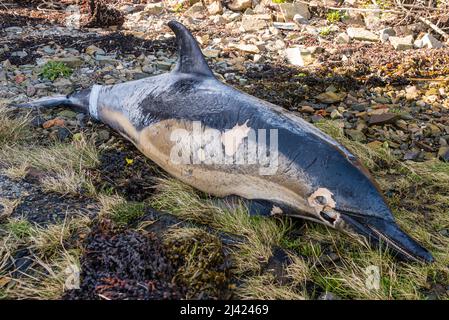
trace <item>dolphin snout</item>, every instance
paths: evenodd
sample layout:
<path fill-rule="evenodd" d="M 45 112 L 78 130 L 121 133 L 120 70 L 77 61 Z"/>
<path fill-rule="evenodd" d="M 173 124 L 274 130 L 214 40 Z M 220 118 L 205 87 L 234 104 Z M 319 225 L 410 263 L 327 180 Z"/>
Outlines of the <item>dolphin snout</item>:
<path fill-rule="evenodd" d="M 356 215 L 352 215 L 347 213 L 341 213 L 341 219 L 355 232 L 364 236 L 374 245 L 389 248 L 397 256 L 405 260 L 430 263 L 434 261 L 432 254 L 404 232 L 399 227 L 394 220 L 378 218 L 369 216 Z"/>

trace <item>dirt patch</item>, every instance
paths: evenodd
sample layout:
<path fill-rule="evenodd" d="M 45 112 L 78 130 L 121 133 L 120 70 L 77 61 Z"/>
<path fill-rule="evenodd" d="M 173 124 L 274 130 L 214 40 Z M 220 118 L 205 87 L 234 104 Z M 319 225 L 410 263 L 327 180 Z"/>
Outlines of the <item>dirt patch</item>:
<path fill-rule="evenodd" d="M 83 215 L 92 218 L 98 213 L 99 209 L 97 203 L 93 200 L 89 198 L 65 196 L 53 193 L 45 193 L 36 191 L 21 199 L 21 203 L 15 210 L 12 216 L 15 217 L 23 217 L 32 222 L 42 225 L 57 223 L 63 221 L 68 218 Z"/>
<path fill-rule="evenodd" d="M 19 205 L 16 207 L 11 215 L 12 218 L 24 218 L 29 221 L 41 225 L 46 225 L 61 222 L 68 218 L 83 215 L 93 218 L 98 213 L 99 209 L 97 204 L 93 199 L 85 197 L 76 197 L 67 195 L 63 196 L 55 193 L 46 193 L 36 184 L 25 181 L 15 181 L 5 176 L 0 175 L 0 198 L 4 198 L 14 200 L 19 200 Z"/>
<path fill-rule="evenodd" d="M 127 200 L 141 202 L 145 200 L 154 193 L 155 178 L 158 174 L 158 170 L 153 162 L 141 155 L 130 143 L 126 142 L 123 151 L 112 150 L 106 151 L 100 156 L 100 164 L 99 168 L 95 170 L 96 176 L 94 183 L 97 189 L 111 193 L 115 192 L 122 196 Z"/>

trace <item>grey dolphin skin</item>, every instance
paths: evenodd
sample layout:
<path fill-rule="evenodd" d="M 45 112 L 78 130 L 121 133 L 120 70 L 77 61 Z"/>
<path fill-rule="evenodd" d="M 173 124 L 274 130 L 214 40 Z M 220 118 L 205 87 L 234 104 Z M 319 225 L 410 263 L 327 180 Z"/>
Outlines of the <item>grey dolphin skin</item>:
<path fill-rule="evenodd" d="M 407 260 L 427 262 L 433 261 L 432 255 L 399 228 L 379 189 L 368 172 L 348 150 L 313 126 L 294 114 L 274 105 L 244 93 L 222 83 L 215 78 L 193 36 L 183 25 L 174 20 L 167 24 L 175 32 L 179 56 L 177 66 L 170 73 L 110 86 L 97 85 L 72 95 L 46 98 L 22 105 L 22 107 L 48 107 L 64 105 L 82 110 L 98 120 L 107 124 L 133 143 L 140 151 L 174 177 L 204 192 L 219 197 L 244 199 L 252 212 L 260 214 L 284 214 L 314 221 L 336 229 L 363 235 L 374 245 L 387 246 L 395 254 Z M 242 148 L 246 148 L 246 161 L 237 162 L 236 158 Z M 195 132 L 203 134 L 206 138 L 197 141 Z M 258 150 L 248 155 L 252 145 Z M 220 158 L 218 149 L 225 151 Z"/>

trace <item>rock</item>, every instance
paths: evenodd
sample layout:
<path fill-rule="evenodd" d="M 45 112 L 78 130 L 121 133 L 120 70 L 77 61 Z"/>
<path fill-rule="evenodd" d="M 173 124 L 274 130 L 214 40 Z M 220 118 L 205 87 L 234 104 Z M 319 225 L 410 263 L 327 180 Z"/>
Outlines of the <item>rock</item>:
<path fill-rule="evenodd" d="M 413 35 L 410 35 L 405 37 L 400 37 L 392 36 L 394 37 L 389 37 L 389 40 L 391 44 L 394 48 L 396 50 L 405 50 L 412 49 L 413 47 Z"/>
<path fill-rule="evenodd" d="M 346 129 L 345 131 L 348 136 L 353 140 L 359 142 L 366 142 L 367 140 L 365 134 L 361 131 L 353 129 Z"/>
<path fill-rule="evenodd" d="M 346 93 L 339 93 L 330 91 L 326 91 L 316 96 L 316 100 L 317 99 L 322 102 L 327 104 L 331 104 L 343 101 L 345 99 L 346 95 Z"/>
<path fill-rule="evenodd" d="M 350 38 L 348 34 L 343 32 L 338 34 L 335 39 L 336 43 L 341 44 L 346 44 L 350 43 Z"/>
<path fill-rule="evenodd" d="M 247 85 L 248 83 L 248 79 L 242 78 L 239 79 L 239 84 L 243 86 L 243 85 Z"/>
<path fill-rule="evenodd" d="M 184 15 L 194 17 L 192 16 L 196 16 L 198 13 L 202 13 L 203 12 L 205 8 L 201 2 L 197 2 L 199 3 L 196 3 L 192 6 L 186 11 L 185 11 Z"/>
<path fill-rule="evenodd" d="M 42 127 L 45 122 L 45 119 L 41 116 L 39 115 L 35 117 L 30 121 L 32 122 L 30 122 L 32 126 L 37 127 Z"/>
<path fill-rule="evenodd" d="M 171 69 L 172 64 L 170 62 L 164 61 L 158 61 L 156 64 L 156 66 L 158 69 L 166 71 L 170 71 Z"/>
<path fill-rule="evenodd" d="M 287 23 L 277 22 L 273 22 L 273 26 L 278 29 L 285 30 L 296 30 L 298 28 L 296 24 L 294 23 Z"/>
<path fill-rule="evenodd" d="M 302 113 L 306 113 L 313 114 L 315 111 L 313 107 L 306 105 L 301 107 L 301 111 Z"/>
<path fill-rule="evenodd" d="M 107 130 L 100 130 L 98 133 L 98 140 L 103 141 L 108 141 L 110 137 L 110 132 Z"/>
<path fill-rule="evenodd" d="M 413 161 L 417 160 L 420 154 L 420 151 L 407 151 L 404 155 L 403 160 L 409 160 Z"/>
<path fill-rule="evenodd" d="M 55 51 L 51 46 L 44 46 L 42 49 L 42 50 L 45 54 L 52 55 L 56 52 Z"/>
<path fill-rule="evenodd" d="M 324 118 L 324 117 L 320 115 L 313 115 L 311 118 L 311 122 L 313 123 L 317 123 L 325 119 Z"/>
<path fill-rule="evenodd" d="M 73 111 L 69 110 L 64 110 L 62 111 L 57 114 L 59 118 L 60 117 L 70 119 L 76 119 L 77 113 Z"/>
<path fill-rule="evenodd" d="M 405 96 L 407 100 L 415 100 L 419 95 L 419 93 L 416 87 L 417 86 L 409 86 L 405 88 L 406 95 Z"/>
<path fill-rule="evenodd" d="M 338 296 L 330 292 L 328 292 L 321 294 L 318 298 L 318 300 L 341 300 Z"/>
<path fill-rule="evenodd" d="M 164 2 L 158 2 L 156 3 L 150 3 L 145 6 L 144 11 L 145 13 L 155 15 L 162 13 L 164 9 Z"/>
<path fill-rule="evenodd" d="M 142 72 L 146 73 L 151 74 L 155 72 L 155 68 L 151 65 L 146 65 L 142 67 Z"/>
<path fill-rule="evenodd" d="M 223 15 L 214 15 L 216 16 L 212 16 L 211 19 L 214 24 L 222 24 L 226 23 L 226 20 L 221 16 Z"/>
<path fill-rule="evenodd" d="M 14 27 L 10 27 L 3 29 L 8 33 L 14 33 L 18 34 L 23 32 L 23 29 L 21 27 L 13 26 Z"/>
<path fill-rule="evenodd" d="M 441 148 L 440 146 L 438 153 L 438 157 L 446 162 L 449 162 L 449 147 L 447 146 L 442 146 Z"/>
<path fill-rule="evenodd" d="M 304 25 L 309 23 L 308 19 L 300 14 L 295 14 L 293 18 L 294 23 L 296 23 L 298 25 Z"/>
<path fill-rule="evenodd" d="M 203 50 L 202 51 L 204 56 L 208 57 L 209 58 L 217 58 L 219 56 L 220 50 L 210 49 L 205 49 Z"/>
<path fill-rule="evenodd" d="M 116 58 L 116 56 L 114 55 L 101 55 L 97 54 L 95 57 L 95 60 L 99 62 L 102 65 L 114 64 L 118 64 L 119 62 Z"/>
<path fill-rule="evenodd" d="M 233 80 L 236 78 L 235 75 L 235 73 L 225 73 L 224 76 L 224 78 L 226 81 Z"/>
<path fill-rule="evenodd" d="M 304 49 L 297 47 L 292 47 L 294 48 L 289 48 L 285 49 L 285 54 L 288 62 L 293 65 L 300 66 L 306 66 L 314 63 L 315 60 L 312 55 L 311 52 L 306 49 Z"/>
<path fill-rule="evenodd" d="M 343 118 L 343 117 L 339 111 L 337 110 L 333 110 L 330 115 L 331 119 L 336 119 Z"/>
<path fill-rule="evenodd" d="M 322 47 L 318 46 L 309 46 L 311 47 L 307 47 L 306 50 L 307 50 L 313 55 L 322 53 L 326 50 Z M 326 91 L 328 91 L 327 89 Z"/>
<path fill-rule="evenodd" d="M 244 52 L 253 53 L 259 53 L 260 51 L 259 47 L 255 45 L 251 44 L 230 44 L 229 47 L 238 49 L 239 50 Z"/>
<path fill-rule="evenodd" d="M 387 42 L 390 36 L 395 36 L 396 34 L 395 30 L 392 28 L 385 28 L 379 31 L 379 37 L 381 42 L 383 43 Z"/>
<path fill-rule="evenodd" d="M 398 115 L 393 113 L 390 113 L 386 112 L 388 113 L 376 114 L 370 116 L 369 121 L 368 120 L 369 125 L 380 125 L 388 123 L 393 123 L 398 119 Z"/>
<path fill-rule="evenodd" d="M 249 32 L 253 31 L 257 31 L 261 29 L 265 28 L 268 26 L 267 22 L 263 19 L 258 18 L 253 16 L 244 15 L 242 19 L 241 26 L 244 30 L 245 31 Z"/>
<path fill-rule="evenodd" d="M 53 61 L 63 63 L 72 68 L 76 68 L 81 66 L 83 64 L 83 60 L 81 58 L 72 56 L 74 57 L 66 57 L 53 59 Z"/>
<path fill-rule="evenodd" d="M 145 8 L 144 6 L 132 5 L 124 5 L 120 7 L 120 10 L 124 12 L 125 14 L 129 14 L 140 11 L 144 10 Z"/>
<path fill-rule="evenodd" d="M 65 125 L 65 121 L 64 120 L 59 118 L 55 118 L 47 121 L 42 124 L 42 126 L 44 129 L 48 129 L 55 126 L 62 127 L 66 126 Z"/>
<path fill-rule="evenodd" d="M 294 2 L 296 3 L 283 3 L 279 4 L 279 6 L 281 13 L 285 20 L 285 22 L 292 21 L 294 20 L 295 15 L 301 16 L 303 20 L 304 19 L 309 20 L 310 18 L 310 13 L 308 7 L 308 5 L 304 3 Z"/>
<path fill-rule="evenodd" d="M 105 51 L 100 48 L 99 48 L 94 45 L 91 45 L 85 49 L 86 54 L 90 55 L 92 56 L 96 54 L 103 55 L 105 54 Z"/>
<path fill-rule="evenodd" d="M 244 11 L 247 9 L 252 7 L 252 0 L 233 0 L 228 6 L 229 9 L 235 11 Z"/>
<path fill-rule="evenodd" d="M 437 126 L 435 124 L 429 123 L 429 125 L 428 123 L 424 129 L 423 128 L 423 133 L 425 137 L 431 137 L 436 136 L 441 134 L 441 129 Z"/>
<path fill-rule="evenodd" d="M 363 28 L 355 28 L 351 27 L 347 29 L 347 33 L 350 38 L 353 39 L 361 41 L 368 41 L 375 42 L 379 41 L 379 37 L 374 33 L 370 31 Z"/>
<path fill-rule="evenodd" d="M 366 110 L 367 106 L 368 105 L 357 103 L 352 105 L 351 104 L 351 109 L 355 111 L 362 112 Z"/>
<path fill-rule="evenodd" d="M 415 49 L 419 49 L 423 48 L 423 43 L 421 39 L 418 39 L 414 41 L 413 46 Z"/>
<path fill-rule="evenodd" d="M 27 56 L 28 54 L 27 52 L 23 51 L 15 51 L 17 52 L 13 52 L 12 51 L 11 56 L 16 57 L 23 58 Z"/>
<path fill-rule="evenodd" d="M 421 39 L 423 48 L 424 47 L 428 47 L 426 48 L 433 49 L 442 48 L 443 46 L 443 44 L 429 33 L 426 33 Z"/>
<path fill-rule="evenodd" d="M 72 82 L 68 79 L 62 78 L 58 78 L 57 80 L 53 82 L 53 85 L 61 90 L 66 90 L 70 91 L 72 86 Z"/>
<path fill-rule="evenodd" d="M 210 15 L 215 15 L 224 13 L 223 12 L 223 7 L 221 3 L 221 1 L 215 1 L 207 5 L 207 10 Z"/>
<path fill-rule="evenodd" d="M 62 142 L 66 140 L 70 137 L 71 133 L 67 128 L 63 127 L 59 128 L 58 128 L 56 136 L 57 139 Z"/>

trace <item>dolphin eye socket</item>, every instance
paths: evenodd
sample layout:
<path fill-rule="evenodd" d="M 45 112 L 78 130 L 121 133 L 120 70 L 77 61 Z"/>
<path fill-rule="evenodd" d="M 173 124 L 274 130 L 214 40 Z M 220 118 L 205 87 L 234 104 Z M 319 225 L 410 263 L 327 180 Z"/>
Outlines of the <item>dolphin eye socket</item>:
<path fill-rule="evenodd" d="M 317 196 L 315 199 L 318 203 L 322 205 L 326 205 L 327 203 L 327 199 L 323 196 Z"/>

